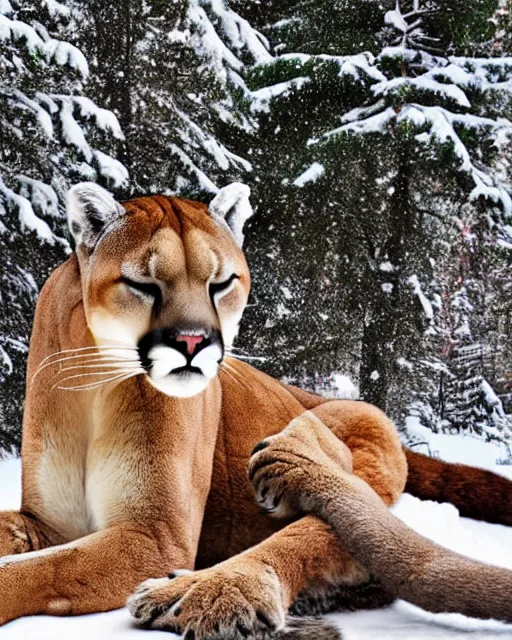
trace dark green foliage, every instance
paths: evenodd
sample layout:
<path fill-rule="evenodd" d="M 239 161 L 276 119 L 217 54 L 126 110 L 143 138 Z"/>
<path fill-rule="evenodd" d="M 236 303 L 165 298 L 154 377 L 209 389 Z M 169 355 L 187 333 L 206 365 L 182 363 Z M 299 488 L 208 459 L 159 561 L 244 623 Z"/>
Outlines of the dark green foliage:
<path fill-rule="evenodd" d="M 440 392 L 442 373 L 455 382 L 463 372 L 450 372 L 452 350 L 469 342 L 489 341 L 493 338 L 485 326 L 490 298 L 494 300 L 498 284 L 482 276 L 501 251 L 498 244 L 508 218 L 506 199 L 500 205 L 484 195 L 474 196 L 476 168 L 487 173 L 491 182 L 501 189 L 496 167 L 502 166 L 504 147 L 496 143 L 496 117 L 506 109 L 511 93 L 489 84 L 454 82 L 448 59 L 430 54 L 479 51 L 491 34 L 488 20 L 497 3 L 459 6 L 424 3 L 422 34 L 435 34 L 436 45 L 427 51 L 386 49 L 379 53 L 377 45 L 394 45 L 402 36 L 398 30 L 383 26 L 385 10 L 396 8 L 380 5 L 377 28 L 368 18 L 364 26 L 375 35 L 374 55 L 357 58 L 309 55 L 310 22 L 328 3 L 296 3 L 293 15 L 302 17 L 287 36 L 291 47 L 300 47 L 295 55 L 285 55 L 248 73 L 248 84 L 256 90 L 286 82 L 289 88 L 258 108 L 259 137 L 254 194 L 258 212 L 248 239 L 248 251 L 255 268 L 256 305 L 249 309 L 243 344 L 265 358 L 265 369 L 315 388 L 336 370 L 358 377 L 362 397 L 388 410 L 399 422 L 407 412 L 417 413 L 430 428 L 468 428 L 485 416 L 502 430 L 509 424 L 484 407 L 483 387 L 489 368 L 479 370 L 479 389 L 472 396 L 469 423 L 444 410 Z M 490 82 L 510 77 L 504 60 L 484 65 L 469 58 L 456 62 L 462 70 L 485 72 Z M 321 53 L 347 54 L 353 51 L 342 39 L 344 29 L 334 29 Z M 330 21 L 318 20 L 326 29 L 355 10 L 349 3 L 338 3 Z M 310 166 L 322 165 L 317 178 L 298 186 L 293 182 Z M 462 380 L 448 392 L 452 406 L 460 404 L 455 389 L 466 386 Z M 478 313 L 469 318 L 461 303 L 463 296 Z M 421 34 L 410 32 L 410 45 L 423 42 Z M 470 322 L 472 334 L 459 333 L 466 322 Z M 402 3 L 402 15 L 412 8 L 412 4 Z M 373 118 L 381 117 L 381 124 L 369 125 Z M 465 232 L 467 219 L 471 220 L 469 236 Z"/>

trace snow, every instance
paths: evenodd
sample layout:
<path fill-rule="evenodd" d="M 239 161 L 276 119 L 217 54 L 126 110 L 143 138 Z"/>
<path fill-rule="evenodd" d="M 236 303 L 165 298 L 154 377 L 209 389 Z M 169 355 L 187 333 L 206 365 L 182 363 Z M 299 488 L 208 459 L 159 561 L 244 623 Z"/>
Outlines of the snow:
<path fill-rule="evenodd" d="M 355 119 L 364 113 L 367 114 L 370 109 L 360 108 L 355 109 L 345 115 L 342 120 L 348 123 L 325 134 L 324 137 L 330 137 L 345 132 L 363 133 L 382 132 L 392 119 L 396 117 L 396 112 L 393 107 L 388 107 L 383 111 L 370 116 L 363 120 Z"/>
<path fill-rule="evenodd" d="M 14 89 L 12 92 L 12 96 L 25 107 L 34 112 L 40 126 L 49 139 L 53 137 L 53 126 L 50 114 L 35 101 L 27 97 L 25 94 L 18 90 Z"/>
<path fill-rule="evenodd" d="M 512 626 L 493 621 L 479 621 L 456 614 L 430 614 L 402 601 L 398 601 L 392 606 L 381 610 L 336 614 L 327 617 L 341 629 L 345 640 L 428 640 L 432 639 L 461 640 L 469 635 L 474 640 L 512 638 Z M 421 501 L 405 493 L 393 508 L 395 515 L 421 534 L 451 549 L 483 561 L 512 569 L 512 529 L 462 518 L 452 505 Z M 139 629 L 134 626 L 126 608 L 117 611 L 78 617 L 53 618 L 46 616 L 23 618 L 0 628 L 0 640 L 23 640 L 32 636 L 42 640 L 67 640 L 71 637 L 80 639 L 93 637 L 97 640 L 157 640 L 159 636 L 171 640 L 179 637 L 173 634 Z M 495 465 L 499 449 L 495 443 L 485 443 L 475 438 L 435 434 L 428 430 L 433 445 L 442 459 L 480 465 L 512 477 L 512 469 Z M 0 509 L 19 509 L 21 487 L 20 460 L 11 459 L 0 462 Z M 415 418 L 409 418 L 408 427 L 423 429 Z M 339 375 L 339 384 L 348 388 L 348 377 Z"/>
<path fill-rule="evenodd" d="M 244 64 L 233 52 L 230 47 L 238 53 L 242 54 L 247 53 L 256 64 L 268 62 L 272 57 L 268 50 L 268 44 L 263 36 L 253 29 L 247 21 L 226 6 L 224 0 L 191 0 L 188 12 L 188 20 L 191 26 L 192 35 L 190 42 L 197 53 L 206 59 L 215 71 L 218 78 L 229 78 L 236 83 L 236 76 L 226 73 L 229 69 L 237 71 L 243 70 Z M 220 32 L 227 42 L 225 43 L 212 23 L 209 13 L 215 22 L 219 22 Z"/>
<path fill-rule="evenodd" d="M 496 394 L 492 388 L 487 381 L 483 380 L 481 384 L 481 387 L 484 394 L 486 403 L 490 406 L 500 406 L 501 402 Z"/>
<path fill-rule="evenodd" d="M 13 39 L 17 41 L 22 41 L 24 45 L 30 52 L 41 51 L 44 49 L 44 42 L 34 29 L 26 23 L 19 21 L 9 19 L 2 13 L 0 13 L 0 39 L 7 40 Z"/>
<path fill-rule="evenodd" d="M 189 12 L 191 20 L 198 25 L 200 35 L 196 38 L 195 45 L 196 51 L 208 59 L 216 63 L 216 69 L 221 77 L 225 77 L 226 72 L 223 65 L 225 63 L 234 69 L 240 70 L 243 66 L 243 64 L 222 41 L 209 19 L 203 7 L 199 6 L 199 2 L 191 2 Z"/>
<path fill-rule="evenodd" d="M 0 177 L 0 193 L 6 200 L 14 205 L 17 209 L 20 222 L 22 229 L 26 229 L 30 231 L 35 231 L 40 239 L 47 241 L 50 244 L 54 244 L 55 238 L 48 224 L 37 216 L 33 210 L 31 202 L 26 198 L 16 193 L 7 187 Z"/>
<path fill-rule="evenodd" d="M 269 45 L 266 39 L 260 34 L 244 19 L 236 13 L 228 8 L 223 0 L 210 0 L 210 7 L 220 21 L 221 29 L 233 47 L 239 51 L 248 50 L 253 58 L 255 64 L 261 64 L 273 59 L 268 50 Z"/>
<path fill-rule="evenodd" d="M 427 299 L 422 290 L 422 288 L 417 276 L 414 275 L 409 278 L 408 282 L 410 283 L 413 288 L 414 295 L 417 295 L 423 308 L 425 315 L 427 319 L 432 320 L 434 316 L 433 309 L 431 302 Z"/>
<path fill-rule="evenodd" d="M 213 158 L 219 167 L 224 170 L 229 170 L 234 163 L 236 168 L 240 167 L 246 171 L 252 171 L 252 165 L 245 159 L 231 152 L 222 145 L 211 135 L 202 129 L 194 122 L 189 117 L 186 113 L 176 108 L 176 114 L 180 117 L 183 122 L 183 126 L 176 128 L 177 132 L 183 142 L 193 148 L 199 145 L 209 156 Z"/>
<path fill-rule="evenodd" d="M 386 76 L 375 66 L 375 56 L 369 52 L 363 52 L 358 54 L 346 56 L 340 56 L 324 54 L 313 55 L 300 53 L 289 53 L 279 56 L 274 60 L 295 60 L 303 64 L 311 61 L 334 62 L 340 67 L 339 75 L 340 77 L 346 74 L 350 75 L 358 79 L 362 73 L 379 82 L 386 80 Z"/>
<path fill-rule="evenodd" d="M 0 14 L 6 15 L 12 13 L 13 10 L 9 0 L 0 0 Z"/>
<path fill-rule="evenodd" d="M 64 16 L 69 16 L 71 12 L 70 8 L 61 3 L 54 0 L 43 0 L 43 2 L 47 7 L 50 14 L 55 17 Z"/>
<path fill-rule="evenodd" d="M 57 195 L 52 187 L 39 180 L 36 180 L 23 175 L 19 175 L 18 180 L 21 186 L 20 191 L 20 195 L 30 200 L 34 209 L 38 209 L 44 213 L 44 215 L 56 218 L 60 218 L 61 214 L 59 210 L 59 204 Z"/>
<path fill-rule="evenodd" d="M 11 358 L 1 345 L 0 346 L 0 362 L 2 367 L 6 370 L 8 374 L 11 374 L 13 370 L 13 364 Z"/>
<path fill-rule="evenodd" d="M 416 78 L 396 78 L 378 83 L 372 87 L 372 91 L 376 96 L 387 95 L 392 92 L 407 86 L 413 87 L 415 89 L 427 91 L 443 96 L 445 98 L 453 100 L 461 106 L 469 108 L 471 105 L 466 95 L 460 88 L 453 84 L 440 83 L 433 78 L 437 70 L 433 70 Z"/>
<path fill-rule="evenodd" d="M 116 188 L 127 185 L 129 180 L 128 172 L 126 168 L 122 163 L 108 155 L 98 150 L 94 150 L 94 156 L 97 161 L 101 175 L 107 179 L 112 186 Z"/>
<path fill-rule="evenodd" d="M 504 443 L 495 441 L 487 442 L 478 436 L 440 433 L 435 433 L 420 424 L 419 418 L 409 415 L 406 419 L 406 431 L 411 440 L 423 444 L 413 447 L 415 451 L 426 454 L 430 451 L 431 455 L 438 457 L 448 462 L 462 462 L 469 465 L 485 468 L 506 476 L 512 478 L 512 467 L 498 464 L 498 460 L 507 458 L 507 448 Z"/>
<path fill-rule="evenodd" d="M 408 29 L 408 26 L 403 17 L 398 9 L 386 12 L 384 19 L 385 24 L 388 24 L 405 33 Z"/>
<path fill-rule="evenodd" d="M 491 118 L 466 112 L 457 113 L 441 106 L 430 106 L 412 102 L 401 105 L 404 88 L 410 87 L 413 94 L 417 95 L 418 91 L 434 94 L 428 101 L 449 101 L 466 110 L 473 107 L 465 90 L 502 92 L 502 101 L 508 101 L 512 90 L 512 58 L 488 59 L 454 57 L 444 58 L 434 56 L 402 46 L 397 47 L 386 47 L 377 58 L 366 58 L 367 71 L 373 69 L 380 75 L 369 74 L 378 81 L 369 87 L 377 100 L 372 104 L 352 109 L 341 117 L 342 126 L 327 132 L 317 139 L 310 140 L 308 144 L 316 144 L 330 137 L 343 133 L 367 134 L 376 132 L 386 133 L 396 124 L 407 122 L 424 130 L 415 137 L 421 144 L 430 144 L 434 142 L 451 143 L 460 163 L 460 169 L 471 176 L 474 186 L 469 196 L 470 202 L 481 198 L 501 206 L 505 214 L 512 215 L 512 202 L 506 171 L 481 166 L 481 161 L 466 145 L 458 134 L 459 129 L 472 130 L 483 136 L 504 155 L 512 137 L 512 122 L 506 118 Z M 424 72 L 417 76 L 388 78 L 378 69 L 389 57 L 404 59 L 416 67 L 423 66 Z M 413 13 L 402 16 L 398 9 L 387 14 L 387 21 L 399 28 L 398 22 Z M 260 91 L 274 90 L 274 95 L 287 91 L 286 82 Z M 280 58 L 294 58 L 303 63 L 312 58 L 306 55 L 289 54 Z M 390 101 L 398 103 L 398 107 L 390 106 Z M 504 81 L 496 81 L 497 77 L 506 77 Z M 316 56 L 318 60 L 329 56 Z"/>
<path fill-rule="evenodd" d="M 296 179 L 293 183 L 295 186 L 302 187 L 307 183 L 314 182 L 325 173 L 325 167 L 321 164 L 315 161 L 309 168 Z"/>
<path fill-rule="evenodd" d="M 202 189 L 210 193 L 217 193 L 219 189 L 208 177 L 202 170 L 197 167 L 193 161 L 181 148 L 174 144 L 172 144 L 170 148 L 171 151 L 178 156 L 182 163 L 194 174 L 201 189 Z"/>
<path fill-rule="evenodd" d="M 334 387 L 335 387 L 333 396 L 338 398 L 349 399 L 359 399 L 359 391 L 357 387 L 349 376 L 342 374 L 335 374 L 333 377 Z"/>
<path fill-rule="evenodd" d="M 310 79 L 306 77 L 299 77 L 291 80 L 280 83 L 251 92 L 250 96 L 252 100 L 251 105 L 251 110 L 254 112 L 262 111 L 269 112 L 270 108 L 269 104 L 270 100 L 278 96 L 282 97 L 294 90 L 299 89 L 306 83 L 310 81 Z"/>
<path fill-rule="evenodd" d="M 69 43 L 51 38 L 45 41 L 37 32 L 33 27 L 23 22 L 15 20 L 11 20 L 6 16 L 4 11 L 0 11 L 0 40 L 13 40 L 21 42 L 32 54 L 40 53 L 49 61 L 53 61 L 62 66 L 69 64 L 72 67 L 79 71 L 84 78 L 88 76 L 89 71 L 87 62 L 84 56 L 79 49 Z M 3 5 L 3 10 L 8 9 L 8 5 Z"/>
<path fill-rule="evenodd" d="M 79 72 L 85 79 L 89 74 L 89 69 L 87 61 L 85 57 L 80 50 L 70 43 L 52 39 L 44 43 L 43 51 L 48 59 L 52 59 L 59 65 L 64 66 L 68 64 Z"/>
<path fill-rule="evenodd" d="M 83 153 L 83 154 L 88 163 L 92 160 L 92 151 L 87 141 L 83 130 L 73 116 L 72 100 L 63 100 L 60 115 L 59 113 L 62 126 L 62 135 L 65 142 L 70 145 L 74 146 Z"/>
<path fill-rule="evenodd" d="M 81 115 L 85 117 L 89 117 L 94 118 L 98 127 L 105 131 L 110 131 L 115 138 L 122 140 L 124 139 L 124 135 L 121 129 L 120 123 L 115 115 L 112 111 L 98 107 L 91 99 L 81 96 L 73 96 L 73 102 L 79 106 Z M 55 98 L 65 98 L 62 96 L 51 96 Z"/>

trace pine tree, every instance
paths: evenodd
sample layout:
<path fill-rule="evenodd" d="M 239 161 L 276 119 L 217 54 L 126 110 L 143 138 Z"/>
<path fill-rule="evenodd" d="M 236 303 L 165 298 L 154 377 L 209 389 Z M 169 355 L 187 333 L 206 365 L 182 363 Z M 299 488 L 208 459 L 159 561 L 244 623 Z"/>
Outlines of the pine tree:
<path fill-rule="evenodd" d="M 81 180 L 98 181 L 111 188 L 121 187 L 127 183 L 126 169 L 109 155 L 113 139 L 122 139 L 121 129 L 114 115 L 98 106 L 83 93 L 88 75 L 88 64 L 80 50 L 62 38 L 70 19 L 69 7 L 53 0 L 16 1 L 1 0 L 0 6 L 0 244 L 2 255 L 0 274 L 0 402 L 4 409 L 0 422 L 0 448 L 5 450 L 20 445 L 20 421 L 24 395 L 24 367 L 33 310 L 39 287 L 53 268 L 70 250 L 65 230 L 64 205 L 65 192 L 70 185 Z"/>
<path fill-rule="evenodd" d="M 246 64 L 265 61 L 270 58 L 263 38 L 221 0 L 184 0 L 148 2 L 141 0 L 128 0 L 115 6 L 103 0 L 83 0 L 79 5 L 87 28 L 81 32 L 80 44 L 95 61 L 94 96 L 117 114 L 126 137 L 120 154 L 130 171 L 133 192 L 169 192 L 198 197 L 216 192 L 217 187 L 244 176 L 251 168 L 250 162 L 228 148 L 251 129 L 250 119 L 244 118 L 237 104 L 244 99 L 246 90 L 242 75 Z"/>
<path fill-rule="evenodd" d="M 490 44 L 490 54 L 495 57 L 500 57 L 511 51 L 512 39 L 512 20 L 510 0 L 499 0 L 498 7 L 489 22 L 495 27 L 495 32 Z"/>
<path fill-rule="evenodd" d="M 491 266 L 499 271 L 509 262 L 511 203 L 508 155 L 511 130 L 509 80 L 512 68 L 508 59 L 471 57 L 492 35 L 491 17 L 498 3 L 442 3 L 413 1 L 388 4 L 386 12 L 370 1 L 365 9 L 380 12 L 380 26 L 372 19 L 360 24 L 365 34 L 357 39 L 372 50 L 360 53 L 356 41 L 347 42 L 337 25 L 357 19 L 352 3 L 339 3 L 329 26 L 333 35 L 318 37 L 324 49 L 315 49 L 307 39 L 317 23 L 326 26 L 320 15 L 329 3 L 296 3 L 294 25 L 286 47 L 299 46 L 303 49 L 282 55 L 253 71 L 248 80 L 253 90 L 252 108 L 259 116 L 262 151 L 254 168 L 264 187 L 256 189 L 258 209 L 253 228 L 260 236 L 267 234 L 275 277 L 264 266 L 263 249 L 255 248 L 256 286 L 267 291 L 253 310 L 247 345 L 255 345 L 272 373 L 289 374 L 304 355 L 304 376 L 312 378 L 340 368 L 357 369 L 362 397 L 401 417 L 414 408 L 435 429 L 439 424 L 439 373 L 451 369 L 446 340 L 456 349 L 459 342 L 453 326 L 458 291 L 466 294 L 474 344 L 484 344 L 488 337 L 481 312 L 496 295 L 496 286 L 485 292 L 483 275 Z M 462 255 L 457 243 L 469 219 L 471 231 L 463 237 L 463 255 L 472 254 L 461 283 L 446 282 L 442 275 L 456 270 Z M 485 394 L 478 393 L 471 400 L 473 426 L 486 413 L 491 423 L 501 410 L 485 411 Z M 271 328 L 270 346 L 256 336 L 263 322 Z M 488 384 L 480 371 L 478 383 L 480 391 Z"/>

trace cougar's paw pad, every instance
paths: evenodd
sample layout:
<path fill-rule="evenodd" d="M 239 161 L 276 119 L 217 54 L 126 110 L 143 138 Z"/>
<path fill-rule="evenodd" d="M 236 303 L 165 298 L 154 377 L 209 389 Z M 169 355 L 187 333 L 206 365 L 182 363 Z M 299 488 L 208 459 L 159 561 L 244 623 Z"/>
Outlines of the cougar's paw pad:
<path fill-rule="evenodd" d="M 232 569 L 211 569 L 171 580 L 155 581 L 141 585 L 129 601 L 130 612 L 143 624 L 155 629 L 170 630 L 183 634 L 185 639 L 202 640 L 219 637 L 234 640 L 244 640 L 248 638 L 265 638 L 271 632 L 281 628 L 285 622 L 279 582 L 274 572 L 266 568 L 256 571 L 246 567 Z"/>
<path fill-rule="evenodd" d="M 174 586 L 178 580 L 185 580 L 193 572 L 178 571 L 170 573 L 168 578 L 152 579 L 147 580 L 138 586 L 127 602 L 128 609 L 134 618 L 142 625 L 153 627 L 158 619 L 170 613 L 174 613 L 175 606 L 185 591 L 191 583 L 182 586 L 181 591 Z"/>

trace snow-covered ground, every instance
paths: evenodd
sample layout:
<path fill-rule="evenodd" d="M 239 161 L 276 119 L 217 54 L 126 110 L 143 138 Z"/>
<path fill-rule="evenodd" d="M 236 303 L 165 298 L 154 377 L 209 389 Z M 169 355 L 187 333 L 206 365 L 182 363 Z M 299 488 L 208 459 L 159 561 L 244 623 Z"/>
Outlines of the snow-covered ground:
<path fill-rule="evenodd" d="M 493 621 L 477 621 L 458 615 L 429 614 L 400 600 L 388 609 L 331 615 L 331 620 L 343 630 L 344 640 L 415 640 L 470 638 L 476 640 L 512 638 L 512 625 L 506 625 Z M 457 510 L 452 505 L 424 502 L 405 494 L 394 508 L 395 514 L 417 531 L 445 546 L 483 561 L 512 569 L 512 528 L 478 522 L 459 517 Z M 70 618 L 33 617 L 15 621 L 0 629 L 0 640 L 23 640 L 32 637 L 42 640 L 67 640 L 71 638 L 92 638 L 96 640 L 155 639 L 177 637 L 171 634 L 143 631 L 134 626 L 127 611 L 124 609 L 108 613 Z M 498 446 L 470 438 L 431 434 L 429 447 L 443 458 L 487 467 L 512 479 L 512 468 L 494 464 L 503 454 Z M 20 499 L 20 464 L 17 459 L 0 462 L 0 508 L 18 508 Z"/>

